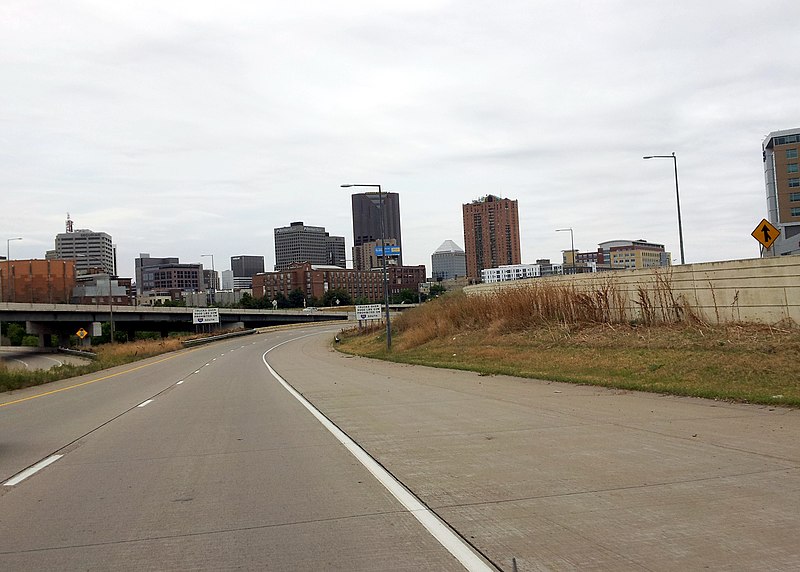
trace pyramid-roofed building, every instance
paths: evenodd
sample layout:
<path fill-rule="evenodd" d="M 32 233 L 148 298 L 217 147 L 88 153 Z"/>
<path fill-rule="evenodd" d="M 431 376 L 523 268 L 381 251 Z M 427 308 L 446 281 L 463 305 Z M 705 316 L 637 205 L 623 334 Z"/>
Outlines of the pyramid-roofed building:
<path fill-rule="evenodd" d="M 431 258 L 432 264 L 432 280 L 439 281 L 453 279 L 457 277 L 464 277 L 466 274 L 466 256 L 465 251 L 452 240 L 445 240 L 439 248 L 433 253 Z"/>
<path fill-rule="evenodd" d="M 433 254 L 442 253 L 462 253 L 465 251 L 460 247 L 452 240 L 445 240 L 436 250 Z"/>

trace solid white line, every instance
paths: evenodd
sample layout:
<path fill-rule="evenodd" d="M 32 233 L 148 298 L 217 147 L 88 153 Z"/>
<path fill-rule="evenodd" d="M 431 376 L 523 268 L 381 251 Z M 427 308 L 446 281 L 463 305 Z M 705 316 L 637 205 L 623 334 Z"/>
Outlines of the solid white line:
<path fill-rule="evenodd" d="M 63 362 L 57 359 L 45 356 L 41 356 L 45 359 L 56 362 L 59 366 L 63 366 Z"/>
<path fill-rule="evenodd" d="M 9 358 L 13 361 L 16 361 L 22 364 L 26 367 L 24 368 L 29 368 L 29 366 L 25 361 L 14 358 Z"/>
<path fill-rule="evenodd" d="M 335 425 L 313 405 L 282 378 L 268 363 L 266 357 L 269 352 L 287 343 L 318 334 L 309 334 L 277 344 L 266 351 L 262 356 L 262 360 L 273 377 L 319 421 L 425 528 L 429 533 L 469 571 L 493 571 L 494 569 L 485 563 L 454 531 L 429 509 L 408 489 L 396 479 L 363 449 Z"/>
<path fill-rule="evenodd" d="M 51 455 L 51 456 L 28 468 L 19 473 L 4 483 L 4 486 L 14 486 L 61 458 L 64 455 Z"/>
<path fill-rule="evenodd" d="M 147 405 L 152 402 L 153 402 L 153 399 L 149 399 L 138 405 L 136 406 L 139 408 L 145 407 Z"/>

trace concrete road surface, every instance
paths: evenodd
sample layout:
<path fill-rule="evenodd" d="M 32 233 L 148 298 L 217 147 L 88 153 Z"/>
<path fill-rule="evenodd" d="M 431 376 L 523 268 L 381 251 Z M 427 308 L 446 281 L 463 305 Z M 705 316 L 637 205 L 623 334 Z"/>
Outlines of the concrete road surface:
<path fill-rule="evenodd" d="M 800 570 L 800 415 L 794 410 L 646 394 L 387 363 L 334 353 L 325 338 L 309 337 L 270 353 L 271 363 L 305 395 L 429 505 L 502 568 L 509 571 L 514 557 L 520 570 Z"/>
<path fill-rule="evenodd" d="M 796 411 L 640 394 L 394 364 L 344 356 L 333 351 L 324 326 L 237 339 L 163 356 L 100 374 L 0 396 L 0 530 L 0 570 L 87 569 L 459 570 L 464 566 L 267 369 L 265 362 L 444 520 L 500 570 L 532 570 L 800 570 L 800 419 Z M 52 454 L 64 455 L 32 476 L 9 486 L 8 479 Z"/>
<path fill-rule="evenodd" d="M 0 349 L 0 363 L 3 363 L 9 370 L 29 370 L 48 369 L 65 364 L 83 364 L 89 361 L 85 358 L 57 353 L 40 353 L 36 348 L 29 348 L 2 346 Z"/>
<path fill-rule="evenodd" d="M 461 565 L 305 408 L 271 377 L 261 358 L 266 349 L 292 333 L 245 337 L 157 358 L 96 375 L 4 395 L 0 404 L 0 556 L 0 570 L 464 570 Z M 53 455 L 64 455 L 22 482 L 8 481 L 21 470 Z"/>

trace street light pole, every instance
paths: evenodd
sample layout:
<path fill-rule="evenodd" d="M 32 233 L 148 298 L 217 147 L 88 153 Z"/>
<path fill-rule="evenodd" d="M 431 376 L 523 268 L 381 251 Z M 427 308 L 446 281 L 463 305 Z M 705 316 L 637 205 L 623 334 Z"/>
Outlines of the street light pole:
<path fill-rule="evenodd" d="M 24 238 L 20 237 L 14 237 L 12 238 L 8 238 L 7 241 L 7 255 L 6 260 L 10 262 L 10 242 L 12 241 L 21 240 Z"/>
<path fill-rule="evenodd" d="M 7 252 L 6 263 L 7 275 L 10 274 L 10 242 L 17 240 L 22 240 L 22 237 L 15 237 L 7 239 Z M 3 284 L 2 283 L 3 278 L 1 270 L 0 272 L 0 302 L 3 302 L 2 289 Z M 0 347 L 2 344 L 2 320 L 0 320 Z"/>
<path fill-rule="evenodd" d="M 576 263 L 576 255 L 574 247 L 574 239 L 573 230 L 571 227 L 569 228 L 556 229 L 556 232 L 563 231 L 569 231 L 571 239 L 571 250 L 572 258 L 573 274 L 577 274 Z"/>
<path fill-rule="evenodd" d="M 377 184 L 342 184 L 341 188 L 360 187 L 364 187 L 377 188 L 379 196 L 380 219 L 381 239 L 382 268 L 383 278 L 383 293 L 385 309 L 386 323 L 386 329 L 387 351 L 391 351 L 391 332 L 390 315 L 388 293 L 388 282 L 385 247 L 384 204 L 381 185 Z"/>
<path fill-rule="evenodd" d="M 7 275 L 10 275 L 10 242 L 17 240 L 22 240 L 22 237 L 7 238 L 7 250 L 6 263 Z M 2 295 L 2 274 L 0 271 L 0 302 L 4 301 L 3 300 Z M 2 345 L 2 322 L 0 319 L 0 345 Z"/>
<path fill-rule="evenodd" d="M 679 190 L 678 179 L 677 159 L 674 151 L 671 155 L 666 155 L 644 156 L 643 159 L 661 158 L 668 159 L 672 159 L 674 164 L 674 172 L 676 193 L 677 215 L 679 235 L 679 240 L 681 260 L 681 265 L 685 264 L 684 247 L 682 228 L 681 214 Z"/>
<path fill-rule="evenodd" d="M 213 306 L 215 303 L 215 298 L 216 276 L 214 264 L 214 254 L 202 254 L 201 257 L 211 257 L 212 264 L 211 291 L 211 305 Z"/>

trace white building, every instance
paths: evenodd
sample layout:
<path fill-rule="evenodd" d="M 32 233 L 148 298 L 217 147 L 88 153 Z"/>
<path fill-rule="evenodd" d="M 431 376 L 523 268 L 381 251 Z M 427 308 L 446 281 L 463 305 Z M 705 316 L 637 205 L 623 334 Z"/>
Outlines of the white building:
<path fill-rule="evenodd" d="M 543 269 L 541 264 L 519 264 L 517 265 L 506 265 L 495 268 L 484 269 L 480 272 L 484 283 L 492 283 L 522 279 L 540 277 L 543 275 Z M 557 264 L 548 265 L 550 271 L 545 270 L 544 274 L 561 274 L 563 271 L 563 265 Z"/>

